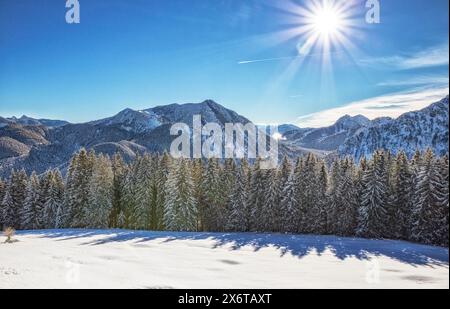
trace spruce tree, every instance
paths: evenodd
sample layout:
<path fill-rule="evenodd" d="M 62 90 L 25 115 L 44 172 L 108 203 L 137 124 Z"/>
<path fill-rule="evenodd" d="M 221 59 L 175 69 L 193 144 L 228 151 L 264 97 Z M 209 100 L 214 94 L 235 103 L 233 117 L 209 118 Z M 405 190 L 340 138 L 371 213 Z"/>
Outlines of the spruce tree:
<path fill-rule="evenodd" d="M 22 224 L 21 223 L 21 215 L 23 211 L 23 207 L 25 203 L 27 187 L 28 183 L 28 178 L 24 170 L 18 172 L 13 170 L 11 173 L 10 179 L 8 184 L 8 188 L 3 201 L 3 227 L 11 227 L 15 229 L 20 229 Z"/>
<path fill-rule="evenodd" d="M 231 232 L 248 232 L 250 229 L 250 211 L 248 203 L 248 190 L 249 188 L 247 172 L 247 163 L 241 164 L 237 168 L 237 173 L 235 179 L 235 183 L 229 199 L 229 208 L 230 210 L 227 225 L 227 230 Z"/>
<path fill-rule="evenodd" d="M 442 215 L 443 203 L 445 199 L 445 191 L 443 188 L 444 181 L 443 176 L 439 168 L 439 164 L 431 150 L 427 150 L 419 167 L 416 182 L 413 212 L 412 234 L 411 238 L 416 241 L 427 244 L 440 244 L 441 241 L 439 233 L 442 229 L 443 218 Z"/>
<path fill-rule="evenodd" d="M 176 231 L 196 231 L 197 227 L 197 207 L 194 195 L 194 186 L 188 161 L 185 159 L 180 159 L 175 161 L 171 168 L 166 185 L 166 195 L 164 219 L 165 226 L 167 230 Z"/>
<path fill-rule="evenodd" d="M 222 171 L 218 159 L 212 158 L 208 160 L 202 187 L 203 187 L 205 202 L 204 208 L 200 209 L 201 213 L 200 216 L 204 229 L 208 231 L 213 231 L 217 232 L 223 230 L 223 226 L 220 226 L 221 220 L 221 216 L 220 211 L 225 208 L 227 197 L 221 196 L 222 189 L 223 191 L 221 177 Z"/>
<path fill-rule="evenodd" d="M 88 224 L 89 219 L 85 217 L 86 209 L 89 205 L 89 194 L 90 188 L 89 188 L 95 157 L 93 152 L 88 153 L 85 149 L 81 149 L 79 153 L 75 155 L 71 162 L 69 169 L 69 175 L 67 181 L 67 187 L 65 201 L 69 214 L 67 218 L 70 223 L 70 227 L 75 228 L 85 228 Z"/>
<path fill-rule="evenodd" d="M 26 196 L 24 206 L 21 213 L 21 225 L 22 229 L 31 230 L 37 229 L 41 228 L 40 217 L 42 210 L 42 206 L 40 203 L 40 182 L 38 177 L 34 171 L 31 175 L 27 185 Z"/>
<path fill-rule="evenodd" d="M 441 199 L 440 204 L 440 216 L 439 214 L 441 220 L 440 227 L 438 231 L 438 244 L 449 247 L 449 159 L 447 155 L 440 159 L 439 164 L 439 168 L 441 176 L 442 184 L 439 188 L 441 191 L 439 195 Z"/>
<path fill-rule="evenodd" d="M 291 173 L 288 181 L 283 189 L 281 196 L 280 208 L 281 212 L 280 219 L 281 222 L 280 227 L 280 231 L 286 233 L 296 233 L 298 230 L 298 213 L 297 215 L 298 207 L 298 202 L 296 199 L 298 195 L 297 192 L 297 188 L 298 188 L 294 173 Z"/>
<path fill-rule="evenodd" d="M 335 183 L 331 202 L 332 206 L 331 207 L 333 211 L 332 216 L 331 232 L 336 235 L 343 236 L 350 236 L 354 235 L 357 226 L 358 208 L 358 195 L 357 188 L 355 184 L 355 179 L 356 175 L 355 166 L 351 159 L 348 158 L 343 160 L 339 165 L 339 176 L 338 178 L 339 182 Z"/>
<path fill-rule="evenodd" d="M 312 233 L 316 222 L 314 222 L 314 210 L 318 202 L 317 189 L 317 158 L 312 154 L 308 154 L 306 159 L 300 172 L 299 182 L 298 197 L 299 204 L 298 213 L 299 219 L 300 221 L 299 232 L 305 234 Z"/>
<path fill-rule="evenodd" d="M 86 221 L 87 227 L 96 228 L 107 228 L 110 214 L 112 209 L 113 187 L 113 173 L 110 158 L 100 155 L 95 161 L 89 186 L 89 198 L 90 202 L 86 210 L 85 217 L 90 219 Z"/>
<path fill-rule="evenodd" d="M 260 215 L 262 211 L 264 203 L 265 193 L 267 183 L 265 175 L 265 171 L 261 169 L 261 160 L 262 159 L 258 158 L 255 163 L 252 169 L 251 180 L 249 194 L 249 203 L 251 214 L 251 221 L 250 223 L 252 231 L 258 231 L 260 227 Z"/>
<path fill-rule="evenodd" d="M 368 238 L 382 238 L 386 237 L 389 204 L 388 189 L 388 177 L 386 167 L 386 160 L 384 152 L 378 150 L 374 155 L 363 178 L 364 186 L 362 205 L 359 210 L 357 235 Z"/>
<path fill-rule="evenodd" d="M 127 167 L 120 153 L 117 153 L 113 156 L 112 161 L 113 182 L 112 187 L 112 208 L 109 217 L 109 227 L 116 228 L 120 228 L 119 221 L 119 217 L 121 212 L 124 207 L 123 204 L 123 200 L 125 181 L 126 171 Z"/>
<path fill-rule="evenodd" d="M 411 209 L 412 202 L 413 182 L 413 178 L 408 159 L 405 152 L 400 152 L 397 156 L 395 163 L 394 173 L 392 181 L 393 189 L 393 197 L 394 213 L 391 215 L 393 220 L 389 223 L 392 225 L 393 237 L 400 239 L 408 239 L 409 235 L 410 218 L 412 214 Z"/>
<path fill-rule="evenodd" d="M 280 201 L 279 182 L 279 178 L 277 169 L 262 170 L 261 176 L 263 177 L 262 181 L 264 190 L 261 193 L 263 198 L 261 206 L 256 216 L 257 223 L 256 226 L 256 230 L 262 232 L 275 232 L 279 230 L 280 222 Z"/>
<path fill-rule="evenodd" d="M 59 169 L 53 170 L 53 175 L 49 198 L 45 206 L 45 208 L 50 210 L 52 214 L 56 208 L 56 213 L 54 216 L 50 216 L 50 220 L 47 221 L 47 225 L 51 228 L 64 228 L 64 225 L 66 213 L 64 201 L 65 184 L 63 178 Z"/>

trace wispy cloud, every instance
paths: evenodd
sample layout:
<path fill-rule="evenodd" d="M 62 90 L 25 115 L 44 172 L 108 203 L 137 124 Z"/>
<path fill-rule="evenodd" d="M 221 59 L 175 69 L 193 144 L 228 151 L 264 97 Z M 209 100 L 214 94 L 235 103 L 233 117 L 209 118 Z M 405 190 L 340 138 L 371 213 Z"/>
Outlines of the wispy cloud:
<path fill-rule="evenodd" d="M 340 117 L 346 115 L 354 116 L 359 115 L 363 115 L 371 119 L 382 117 L 389 117 L 396 118 L 402 114 L 410 111 L 419 110 L 433 103 L 438 101 L 449 94 L 449 86 L 425 89 L 417 89 L 405 92 L 401 92 L 367 99 L 362 101 L 354 102 L 344 106 L 323 111 L 299 117 L 297 124 L 301 127 L 321 127 L 334 124 Z"/>
<path fill-rule="evenodd" d="M 419 76 L 403 79 L 391 80 L 384 82 L 378 83 L 377 86 L 384 87 L 410 86 L 431 85 L 440 86 L 444 86 L 449 84 L 449 78 L 447 74 L 447 76 L 429 75 Z"/>
<path fill-rule="evenodd" d="M 371 66 L 378 66 L 382 65 L 402 70 L 416 69 L 449 65 L 449 44 L 447 41 L 446 43 L 428 48 L 423 50 L 392 56 L 384 57 L 368 58 L 359 60 L 360 64 Z"/>

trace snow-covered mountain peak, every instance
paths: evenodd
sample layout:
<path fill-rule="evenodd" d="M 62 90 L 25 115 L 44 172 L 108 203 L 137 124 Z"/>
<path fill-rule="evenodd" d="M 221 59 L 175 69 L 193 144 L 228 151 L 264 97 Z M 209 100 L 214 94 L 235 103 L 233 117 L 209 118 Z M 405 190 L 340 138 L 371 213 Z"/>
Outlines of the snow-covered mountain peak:
<path fill-rule="evenodd" d="M 362 115 L 360 115 L 354 116 L 346 115 L 342 117 L 335 123 L 335 126 L 341 129 L 353 129 L 361 127 L 365 127 L 369 125 L 370 125 L 370 120 L 366 117 Z"/>

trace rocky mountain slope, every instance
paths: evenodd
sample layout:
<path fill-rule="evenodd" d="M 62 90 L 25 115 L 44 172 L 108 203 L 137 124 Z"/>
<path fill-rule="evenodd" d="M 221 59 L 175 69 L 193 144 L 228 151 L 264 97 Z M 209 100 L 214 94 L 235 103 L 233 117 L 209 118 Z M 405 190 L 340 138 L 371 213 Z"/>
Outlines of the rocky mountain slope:
<path fill-rule="evenodd" d="M 338 150 L 339 155 L 344 156 L 351 156 L 357 159 L 363 156 L 370 156 L 375 150 L 380 149 L 390 150 L 395 153 L 401 150 L 405 151 L 411 157 L 417 149 L 422 150 L 428 148 L 432 148 L 437 155 L 444 155 L 448 153 L 449 145 L 449 98 L 447 97 L 438 102 L 433 104 L 426 108 L 419 111 L 411 112 L 405 114 L 396 119 L 383 118 L 375 120 L 368 126 L 358 131 L 341 145 Z"/>
<path fill-rule="evenodd" d="M 43 172 L 49 168 L 59 167 L 64 169 L 73 154 L 82 147 L 111 155 L 119 151 L 127 160 L 133 159 L 138 154 L 146 152 L 156 152 L 161 153 L 169 150 L 172 142 L 177 136 L 170 136 L 170 128 L 175 123 L 185 123 L 192 127 L 193 115 L 201 115 L 203 124 L 211 122 L 219 123 L 223 128 L 226 123 L 237 123 L 248 124 L 250 120 L 210 100 L 209 100 L 198 104 L 179 104 L 157 107 L 141 111 L 127 109 L 112 117 L 82 124 L 71 124 L 50 128 L 39 126 L 24 126 L 16 124 L 9 124 L 0 129 L 0 137 L 4 136 L 25 144 L 25 138 L 15 138 L 20 134 L 13 134 L 14 129 L 25 132 L 42 128 L 47 129 L 40 142 L 36 136 L 36 142 L 27 149 L 23 149 L 22 145 L 16 144 L 9 140 L 5 140 L 2 144 L 11 144 L 2 151 L 4 153 L 0 162 L 0 175 L 7 175 L 12 168 L 24 168 L 29 171 Z M 290 148 L 280 144 L 280 152 L 293 157 L 296 153 Z"/>
<path fill-rule="evenodd" d="M 203 124 L 211 122 L 219 123 L 223 128 L 225 123 L 237 123 L 248 124 L 250 120 L 210 100 L 209 100 L 198 104 L 175 104 L 138 111 L 130 109 L 126 109 L 112 117 L 81 124 L 71 124 L 63 121 L 37 120 L 25 116 L 20 118 L 0 118 L 0 176 L 7 176 L 12 168 L 43 172 L 49 168 L 59 167 L 65 169 L 71 156 L 82 147 L 111 155 L 119 151 L 129 161 L 138 154 L 146 152 L 161 152 L 169 150 L 172 142 L 176 136 L 170 136 L 170 127 L 175 123 L 181 122 L 192 126 L 193 115 L 201 115 Z M 283 136 L 279 148 L 280 156 L 287 155 L 293 158 L 311 152 L 321 156 L 333 155 L 352 156 L 358 159 L 364 155 L 369 155 L 374 151 L 381 148 L 396 152 L 402 149 L 410 155 L 417 149 L 431 148 L 439 155 L 448 153 L 448 97 L 423 110 L 406 114 L 396 119 L 382 118 L 371 121 L 363 116 L 344 116 L 331 126 L 317 129 L 302 128 L 292 125 L 281 125 L 278 130 Z"/>

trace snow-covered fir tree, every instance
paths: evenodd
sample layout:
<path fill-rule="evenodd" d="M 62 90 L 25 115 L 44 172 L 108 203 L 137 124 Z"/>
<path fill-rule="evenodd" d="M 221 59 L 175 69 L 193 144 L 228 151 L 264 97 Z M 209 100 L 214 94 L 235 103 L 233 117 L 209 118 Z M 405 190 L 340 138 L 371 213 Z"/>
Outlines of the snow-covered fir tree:
<path fill-rule="evenodd" d="M 400 239 L 408 239 L 409 235 L 410 219 L 412 214 L 412 210 L 413 176 L 407 156 L 404 152 L 399 152 L 395 161 L 394 174 L 392 178 L 393 203 L 394 207 L 394 212 L 391 214 L 392 218 L 391 223 L 392 225 L 393 237 Z"/>
<path fill-rule="evenodd" d="M 67 181 L 67 187 L 65 201 L 69 214 L 67 218 L 70 227 L 77 228 L 85 228 L 88 224 L 88 218 L 85 217 L 86 209 L 90 203 L 89 198 L 89 193 L 90 189 L 89 187 L 92 174 L 93 165 L 95 164 L 95 156 L 93 152 L 88 153 L 85 149 L 81 149 L 79 153 L 75 155 L 70 164 Z"/>
<path fill-rule="evenodd" d="M 449 247 L 449 157 L 445 156 L 439 160 L 439 169 L 441 174 L 442 184 L 443 185 L 439 187 L 442 191 L 440 195 L 442 199 L 441 201 L 440 214 L 441 226 L 438 232 L 438 239 L 437 244 Z"/>
<path fill-rule="evenodd" d="M 186 231 L 274 232 L 328 234 L 377 238 L 391 238 L 417 241 L 423 243 L 448 246 L 449 204 L 448 156 L 437 158 L 430 150 L 423 154 L 418 151 L 410 161 L 402 151 L 395 156 L 378 150 L 369 162 L 363 157 L 357 166 L 351 159 L 334 159 L 330 167 L 313 155 L 298 159 L 294 169 L 285 157 L 279 169 L 262 170 L 258 159 L 250 168 L 247 161 L 224 160 L 172 160 L 169 155 L 139 155 L 127 165 L 118 154 L 111 160 L 106 156 L 80 150 L 72 159 L 64 180 L 59 170 L 49 171 L 39 177 L 33 172 L 29 179 L 24 171 L 13 171 L 6 183 L 0 180 L 0 224 L 2 228 L 9 227 L 28 229 L 80 227 L 85 228 L 120 228 Z"/>
<path fill-rule="evenodd" d="M 121 227 L 119 223 L 119 217 L 123 210 L 124 209 L 123 200 L 125 181 L 126 172 L 127 166 L 119 152 L 113 156 L 111 164 L 113 176 L 112 191 L 112 205 L 111 212 L 109 216 L 109 226 L 115 228 Z"/>
<path fill-rule="evenodd" d="M 299 203 L 298 214 L 300 222 L 299 233 L 312 233 L 315 223 L 311 221 L 314 217 L 314 209 L 319 202 L 317 192 L 318 194 L 318 190 L 317 173 L 316 175 L 317 167 L 317 158 L 312 154 L 308 154 L 308 155 L 301 169 L 299 178 L 298 199 Z"/>
<path fill-rule="evenodd" d="M 357 226 L 358 208 L 359 205 L 357 187 L 355 183 L 356 176 L 354 162 L 348 158 L 341 161 L 338 166 L 338 178 L 334 180 L 334 184 L 331 199 L 331 210 L 332 208 L 330 227 L 331 233 L 340 236 L 353 236 Z"/>
<path fill-rule="evenodd" d="M 293 172 L 290 176 L 288 181 L 283 189 L 281 196 L 280 208 L 281 212 L 280 223 L 281 221 L 280 231 L 286 233 L 296 233 L 298 229 L 298 215 L 297 213 L 298 209 L 297 192 L 297 188 L 298 188 L 294 173 Z"/>
<path fill-rule="evenodd" d="M 267 176 L 265 172 L 261 167 L 261 160 L 262 159 L 258 158 L 253 166 L 249 192 L 248 202 L 251 208 L 251 221 L 250 223 L 252 231 L 258 231 L 260 227 L 260 221 L 259 223 L 260 214 L 265 203 L 264 199 L 266 194 L 264 193 L 267 189 Z"/>
<path fill-rule="evenodd" d="M 222 196 L 221 193 L 223 189 L 221 179 L 222 170 L 218 160 L 213 158 L 208 160 L 208 161 L 202 186 L 204 194 L 204 205 L 202 205 L 200 216 L 201 224 L 206 231 L 219 231 L 223 230 L 223 226 L 219 226 L 221 217 L 219 211 L 225 208 L 227 197 Z"/>
<path fill-rule="evenodd" d="M 256 222 L 255 226 L 257 231 L 265 232 L 277 232 L 280 228 L 280 203 L 279 180 L 278 170 L 276 169 L 261 170 L 263 188 L 262 195 L 262 202 L 260 208 L 257 210 L 255 218 L 256 218 Z"/>
<path fill-rule="evenodd" d="M 197 207 L 194 195 L 194 186 L 188 160 L 184 159 L 180 159 L 173 162 L 166 185 L 166 196 L 164 218 L 164 224 L 167 230 L 178 231 L 197 231 Z"/>
<path fill-rule="evenodd" d="M 360 236 L 370 238 L 382 238 L 386 237 L 388 228 L 387 224 L 388 218 L 389 201 L 388 176 L 385 153 L 382 151 L 378 151 L 374 153 L 372 160 L 369 163 L 366 173 L 363 177 L 364 186 L 364 190 L 362 193 L 362 204 L 359 209 L 357 234 Z"/>
<path fill-rule="evenodd" d="M 436 244 L 441 242 L 439 231 L 441 231 L 443 222 L 442 211 L 445 201 L 445 192 L 447 190 L 442 187 L 446 184 L 442 177 L 443 175 L 440 170 L 439 162 L 430 149 L 425 154 L 419 165 L 418 173 L 416 176 L 414 196 L 413 216 L 412 231 L 411 238 L 416 241 L 429 244 Z"/>
<path fill-rule="evenodd" d="M 85 209 L 85 217 L 88 218 L 87 223 L 87 227 L 96 228 L 107 228 L 108 226 L 109 218 L 112 210 L 113 186 L 113 173 L 110 158 L 100 155 L 95 161 L 89 186 L 89 205 Z"/>
<path fill-rule="evenodd" d="M 6 182 L 2 179 L 0 177 L 0 214 L 1 212 L 1 204 L 6 193 Z M 0 223 L 1 221 L 1 213 L 0 215 Z"/>
<path fill-rule="evenodd" d="M 313 212 L 313 220 L 314 224 L 311 228 L 312 232 L 316 234 L 328 234 L 328 225 L 327 227 L 329 208 L 329 201 L 327 193 L 328 191 L 328 174 L 325 163 L 326 162 L 320 161 L 318 165 L 317 186 L 317 202 L 314 207 Z"/>
<path fill-rule="evenodd" d="M 9 179 L 5 196 L 2 203 L 2 210 L 3 214 L 2 218 L 3 222 L 3 227 L 11 227 L 15 229 L 19 229 L 22 226 L 21 217 L 23 206 L 25 202 L 26 196 L 26 191 L 28 183 L 28 178 L 24 170 L 18 171 L 13 170 Z"/>
<path fill-rule="evenodd" d="M 248 203 L 248 192 L 249 188 L 248 179 L 248 165 L 246 161 L 243 161 L 237 168 L 237 172 L 233 189 L 230 195 L 229 204 L 229 213 L 227 225 L 227 230 L 230 231 L 242 232 L 246 232 L 250 231 L 250 217 L 251 215 Z"/>
<path fill-rule="evenodd" d="M 26 191 L 26 197 L 24 205 L 21 212 L 21 218 L 22 222 L 21 225 L 22 229 L 26 229 L 30 230 L 42 228 L 41 215 L 43 210 L 43 206 L 40 199 L 40 181 L 37 175 L 33 172 L 29 179 Z"/>
<path fill-rule="evenodd" d="M 56 210 L 54 217 L 50 217 L 50 219 L 47 219 L 47 225 L 51 228 L 61 228 L 65 226 L 63 224 L 65 219 L 66 213 L 64 206 L 64 196 L 65 186 L 63 178 L 60 171 L 57 169 L 53 170 L 53 175 L 49 198 L 47 200 L 44 206 L 47 211 L 52 213 Z"/>
<path fill-rule="evenodd" d="M 133 221 L 135 225 L 134 228 L 139 229 L 149 229 L 151 224 L 151 220 L 152 210 L 155 206 L 154 197 L 152 187 L 155 182 L 154 177 L 153 163 L 154 164 L 152 157 L 147 154 L 140 158 L 139 168 L 137 171 L 135 187 L 135 199 L 133 212 Z"/>

